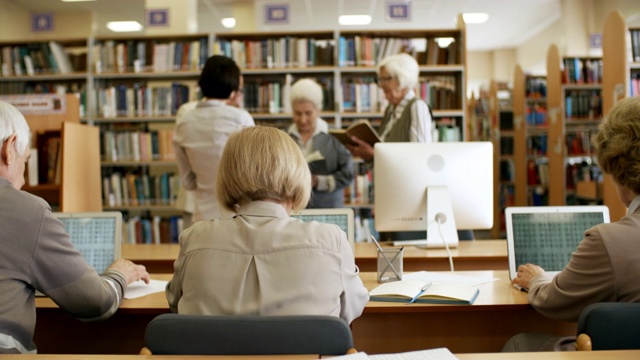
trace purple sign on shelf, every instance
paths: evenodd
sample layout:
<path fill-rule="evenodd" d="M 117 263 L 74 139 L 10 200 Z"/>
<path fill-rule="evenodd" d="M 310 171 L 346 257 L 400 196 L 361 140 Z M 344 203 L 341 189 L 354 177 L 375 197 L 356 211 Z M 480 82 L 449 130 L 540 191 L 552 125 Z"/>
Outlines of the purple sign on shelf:
<path fill-rule="evenodd" d="M 411 9 L 411 3 L 408 1 L 401 2 L 387 2 L 386 7 L 386 21 L 410 21 L 411 19 L 410 13 Z"/>
<path fill-rule="evenodd" d="M 590 48 L 595 49 L 601 49 L 602 47 L 602 34 L 600 33 L 593 33 L 595 34 L 590 34 Z"/>
<path fill-rule="evenodd" d="M 169 9 L 147 9 L 147 27 L 169 27 Z"/>
<path fill-rule="evenodd" d="M 287 24 L 289 21 L 289 4 L 265 4 L 265 24 Z"/>
<path fill-rule="evenodd" d="M 32 13 L 31 16 L 31 32 L 46 32 L 53 31 L 53 13 Z"/>

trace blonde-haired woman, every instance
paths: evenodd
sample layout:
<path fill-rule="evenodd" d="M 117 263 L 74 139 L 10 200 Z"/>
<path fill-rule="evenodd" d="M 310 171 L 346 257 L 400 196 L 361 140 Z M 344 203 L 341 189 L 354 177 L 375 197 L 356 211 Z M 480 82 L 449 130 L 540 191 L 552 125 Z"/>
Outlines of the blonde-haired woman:
<path fill-rule="evenodd" d="M 305 159 L 297 145 L 285 132 L 272 127 L 260 126 L 244 129 L 231 135 L 226 145 L 220 162 L 217 183 L 218 198 L 222 206 L 236 214 L 233 218 L 219 219 L 197 222 L 180 235 L 180 254 L 174 265 L 174 275 L 165 292 L 172 311 L 185 314 L 220 315 L 248 314 L 265 315 L 329 315 L 338 316 L 350 322 L 361 314 L 368 299 L 368 293 L 359 277 L 353 254 L 343 231 L 338 226 L 315 222 L 305 223 L 289 216 L 306 206 L 310 196 L 311 176 Z"/>
<path fill-rule="evenodd" d="M 290 99 L 293 116 L 293 122 L 287 131 L 301 149 L 309 165 L 312 176 L 313 191 L 311 200 L 308 206 L 312 208 L 339 208 L 344 206 L 344 188 L 353 181 L 354 173 L 351 152 L 333 136 L 328 133 L 328 123 L 319 117 L 323 102 L 323 94 L 321 86 L 314 80 L 306 78 L 295 82 L 291 88 Z"/>

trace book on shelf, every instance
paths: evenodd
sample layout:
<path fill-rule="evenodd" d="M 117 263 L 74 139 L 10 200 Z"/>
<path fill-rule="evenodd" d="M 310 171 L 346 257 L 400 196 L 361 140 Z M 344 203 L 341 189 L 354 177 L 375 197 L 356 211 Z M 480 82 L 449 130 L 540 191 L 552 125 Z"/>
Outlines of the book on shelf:
<path fill-rule="evenodd" d="M 450 284 L 438 282 L 431 283 L 419 280 L 401 280 L 399 281 L 384 283 L 378 286 L 369 293 L 371 301 L 406 302 L 441 304 L 473 304 L 479 294 L 479 289 L 468 285 L 460 284 Z"/>
<path fill-rule="evenodd" d="M 329 133 L 337 138 L 342 143 L 346 145 L 356 145 L 356 143 L 350 139 L 352 135 L 366 142 L 372 146 L 378 142 L 382 142 L 382 140 L 377 132 L 368 120 L 363 119 L 355 122 L 350 125 L 345 129 L 330 129 Z"/>

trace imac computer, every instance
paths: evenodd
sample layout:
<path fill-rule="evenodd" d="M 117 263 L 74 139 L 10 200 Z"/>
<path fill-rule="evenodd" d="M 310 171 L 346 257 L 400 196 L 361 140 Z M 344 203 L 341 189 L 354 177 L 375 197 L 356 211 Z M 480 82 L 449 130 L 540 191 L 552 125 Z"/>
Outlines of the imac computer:
<path fill-rule="evenodd" d="M 402 244 L 415 245 L 423 247 L 456 247 L 458 243 L 457 229 L 490 229 L 493 225 L 493 145 L 489 142 L 444 142 L 440 143 L 378 143 L 374 148 L 374 178 L 375 224 L 376 230 L 384 232 L 427 231 L 423 239 L 408 241 L 394 241 L 394 245 Z"/>

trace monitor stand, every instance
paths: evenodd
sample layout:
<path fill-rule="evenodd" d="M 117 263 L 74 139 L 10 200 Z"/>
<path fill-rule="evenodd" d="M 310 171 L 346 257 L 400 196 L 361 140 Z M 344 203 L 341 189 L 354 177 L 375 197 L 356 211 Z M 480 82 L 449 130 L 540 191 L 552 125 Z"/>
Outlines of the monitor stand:
<path fill-rule="evenodd" d="M 415 240 L 394 241 L 394 246 L 408 246 L 413 245 L 423 248 L 446 248 L 445 242 L 449 247 L 454 248 L 458 246 L 459 240 L 452 209 L 452 203 L 448 187 L 444 186 L 431 186 L 427 188 L 427 238 Z"/>

